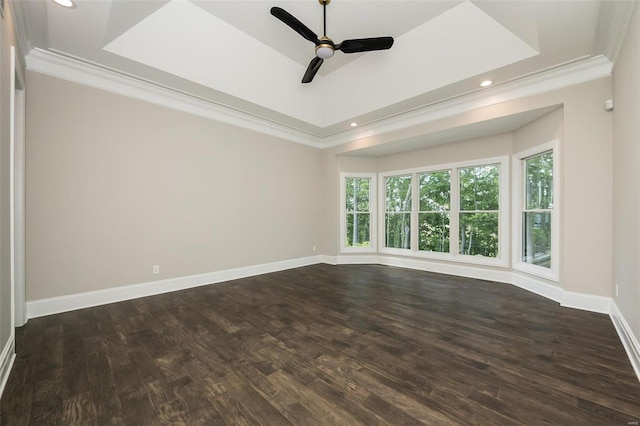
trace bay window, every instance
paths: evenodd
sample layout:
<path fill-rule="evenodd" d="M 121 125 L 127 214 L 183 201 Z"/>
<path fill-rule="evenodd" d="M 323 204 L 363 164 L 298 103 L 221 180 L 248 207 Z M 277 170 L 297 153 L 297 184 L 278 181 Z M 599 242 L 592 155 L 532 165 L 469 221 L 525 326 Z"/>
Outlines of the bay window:
<path fill-rule="evenodd" d="M 398 172 L 380 173 L 380 184 L 384 189 L 384 195 L 380 208 L 384 223 L 380 225 L 379 232 L 383 235 L 379 250 L 383 253 L 414 256 L 499 266 L 508 266 L 508 157 L 488 159 L 444 165 Z"/>

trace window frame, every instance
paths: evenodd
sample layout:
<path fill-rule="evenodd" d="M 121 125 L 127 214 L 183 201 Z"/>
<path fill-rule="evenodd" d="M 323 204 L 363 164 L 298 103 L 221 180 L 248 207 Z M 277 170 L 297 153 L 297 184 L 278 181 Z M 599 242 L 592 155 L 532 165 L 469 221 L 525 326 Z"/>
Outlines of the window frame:
<path fill-rule="evenodd" d="M 454 169 L 448 168 L 441 168 L 443 169 L 429 170 L 430 171 L 423 170 L 415 173 L 417 181 L 417 191 L 418 191 L 416 211 L 417 218 L 416 223 L 416 245 L 417 243 L 416 252 L 419 253 L 428 253 L 435 256 L 448 255 L 451 251 L 451 232 L 452 210 L 452 202 L 453 204 L 451 188 L 453 179 L 452 174 Z M 424 250 L 420 249 L 419 239 L 420 235 L 420 214 L 437 214 L 441 214 L 446 213 L 449 220 L 449 252 L 440 252 Z M 421 210 L 420 199 L 420 176 L 424 174 L 432 174 L 441 172 L 445 172 L 445 171 L 449 173 L 449 206 L 447 210 L 431 211 Z"/>
<path fill-rule="evenodd" d="M 378 187 L 386 191 L 385 181 L 387 177 L 411 174 L 412 180 L 411 241 L 409 249 L 401 249 L 385 247 L 384 243 L 385 239 L 381 237 L 378 242 L 378 253 L 396 255 L 463 263 L 502 267 L 509 267 L 509 229 L 510 199 L 509 188 L 510 184 L 509 155 L 443 164 L 436 164 L 423 167 L 401 170 L 387 171 L 378 173 Z M 483 166 L 498 164 L 500 173 L 499 190 L 498 234 L 499 255 L 495 258 L 480 256 L 471 256 L 458 253 L 459 239 L 459 215 L 460 211 L 459 192 L 459 169 L 473 167 Z M 450 169 L 450 192 L 449 225 L 450 233 L 449 237 L 450 251 L 446 253 L 419 250 L 418 238 L 419 234 L 419 182 L 418 175 L 422 173 L 436 172 Z M 379 217 L 383 217 L 386 212 L 385 197 L 383 193 L 378 202 Z M 378 232 L 381 236 L 385 235 L 384 220 L 378 222 Z"/>
<path fill-rule="evenodd" d="M 561 207 L 560 180 L 560 169 L 559 140 L 555 139 L 540 145 L 513 154 L 512 166 L 513 170 L 512 179 L 513 190 L 512 231 L 512 269 L 556 282 L 559 282 L 560 252 L 560 213 Z M 525 179 L 526 168 L 525 161 L 529 158 L 542 154 L 551 151 L 553 156 L 553 207 L 551 211 L 551 267 L 547 268 L 522 261 L 523 227 L 523 213 L 528 210 L 524 204 L 526 200 Z"/>
<path fill-rule="evenodd" d="M 339 221 L 340 225 L 340 253 L 372 253 L 377 251 L 377 173 L 356 173 L 342 172 L 340 175 L 340 217 Z M 370 180 L 369 187 L 369 226 L 370 246 L 362 246 L 350 247 L 346 245 L 346 233 L 347 227 L 346 212 L 346 181 L 350 178 L 367 178 Z"/>
<path fill-rule="evenodd" d="M 414 240 L 415 242 L 414 233 L 415 228 L 413 218 L 413 209 L 415 205 L 416 198 L 415 189 L 415 180 L 411 171 L 402 170 L 397 172 L 379 174 L 379 189 L 382 191 L 379 204 L 380 214 L 381 219 L 379 222 L 379 234 L 382 236 L 379 241 L 379 247 L 378 252 L 399 255 L 410 255 Z M 409 241 L 410 248 L 404 248 L 386 247 L 385 243 L 386 239 L 385 219 L 387 214 L 386 205 L 386 178 L 393 177 L 405 176 L 410 174 L 411 178 L 411 209 L 409 212 L 409 222 L 411 227 L 409 236 L 410 242 Z M 380 248 L 384 249 L 382 252 Z"/>

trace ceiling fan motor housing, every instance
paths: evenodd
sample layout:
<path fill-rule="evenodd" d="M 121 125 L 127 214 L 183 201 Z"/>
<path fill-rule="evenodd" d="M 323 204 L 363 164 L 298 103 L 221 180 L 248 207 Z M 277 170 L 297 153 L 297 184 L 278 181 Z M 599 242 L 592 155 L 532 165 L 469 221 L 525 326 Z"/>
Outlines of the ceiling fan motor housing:
<path fill-rule="evenodd" d="M 315 48 L 316 56 L 320 58 L 325 59 L 331 58 L 334 54 L 335 50 L 335 46 L 331 39 L 325 36 L 319 38 L 320 42 Z"/>

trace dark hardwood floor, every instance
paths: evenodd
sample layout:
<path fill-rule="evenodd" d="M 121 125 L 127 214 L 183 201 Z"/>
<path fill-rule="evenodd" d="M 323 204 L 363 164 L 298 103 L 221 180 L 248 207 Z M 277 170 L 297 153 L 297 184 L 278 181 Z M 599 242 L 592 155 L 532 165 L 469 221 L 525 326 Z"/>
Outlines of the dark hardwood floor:
<path fill-rule="evenodd" d="M 35 319 L 17 331 L 17 358 L 0 404 L 1 425 L 184 424 L 350 425 L 355 424 L 508 425 L 512 424 L 605 425 L 632 425 L 640 419 L 640 385 L 608 316 L 570 309 L 510 285 L 380 266 L 338 266 L 318 265 Z"/>

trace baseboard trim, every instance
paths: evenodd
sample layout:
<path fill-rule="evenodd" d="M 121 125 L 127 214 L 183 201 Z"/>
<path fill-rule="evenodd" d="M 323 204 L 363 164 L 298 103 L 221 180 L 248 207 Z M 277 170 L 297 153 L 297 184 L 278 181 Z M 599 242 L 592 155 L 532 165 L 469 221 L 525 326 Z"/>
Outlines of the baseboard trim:
<path fill-rule="evenodd" d="M 417 259 L 384 255 L 368 254 L 366 255 L 353 255 L 323 256 L 323 263 L 334 265 L 363 264 L 373 264 L 425 271 L 491 281 L 507 283 L 511 283 L 511 274 L 509 270 L 487 269 L 466 265 L 437 262 L 426 259 Z"/>
<path fill-rule="evenodd" d="M 611 311 L 610 315 L 613 324 L 619 336 L 627 354 L 638 379 L 640 382 L 640 344 L 631 329 L 628 323 L 622 314 L 614 300 L 612 300 L 610 306 Z"/>
<path fill-rule="evenodd" d="M 609 314 L 631 362 L 634 370 L 640 381 L 640 345 L 624 317 L 613 300 L 607 297 L 565 291 L 561 288 L 544 280 L 515 271 L 483 268 L 473 266 L 442 263 L 419 259 L 412 259 L 390 256 L 369 254 L 367 255 L 341 255 L 337 256 L 321 255 L 295 259 L 163 280 L 38 300 L 27 302 L 27 314 L 30 319 L 48 315 L 181 290 L 274 272 L 322 263 L 333 265 L 356 264 L 375 264 L 461 276 L 477 279 L 508 283 L 556 302 L 565 307 L 600 313 Z M 14 349 L 14 337 L 12 336 L 0 355 L 0 396 L 4 387 L 15 358 Z"/>
<path fill-rule="evenodd" d="M 378 260 L 376 263 L 384 265 L 438 273 L 458 276 L 476 279 L 500 282 L 507 283 L 511 283 L 511 274 L 509 270 L 505 269 L 488 269 L 472 266 L 460 264 L 437 262 L 424 259 L 413 259 L 389 256 L 378 256 Z"/>
<path fill-rule="evenodd" d="M 326 255 L 327 263 L 334 265 L 346 265 L 375 264 L 379 264 L 379 256 L 374 254 L 369 254 L 365 255 L 344 255 L 331 257 Z"/>
<path fill-rule="evenodd" d="M 516 286 L 523 289 L 559 303 L 562 303 L 564 290 L 558 286 L 545 282 L 545 280 L 518 272 L 512 272 L 511 283 Z"/>
<path fill-rule="evenodd" d="M 606 314 L 610 314 L 612 299 L 609 297 L 599 296 L 573 292 L 563 291 L 563 297 L 561 302 L 561 306 L 571 308 Z"/>
<path fill-rule="evenodd" d="M 370 255 L 345 255 L 333 256 L 321 255 L 231 269 L 201 274 L 111 288 L 97 291 L 80 293 L 26 302 L 28 319 L 127 300 L 175 291 L 273 272 L 321 263 L 334 265 L 353 264 L 375 264 L 412 269 L 498 282 L 509 283 L 559 303 L 565 307 L 609 314 L 611 299 L 607 297 L 591 295 L 566 291 L 539 278 L 506 269 L 487 268 L 438 262 L 421 259 L 414 259 L 382 255 L 368 254 Z"/>
<path fill-rule="evenodd" d="M 15 360 L 15 336 L 12 332 L 5 346 L 0 354 L 0 398 L 3 393 L 11 371 L 13 364 Z"/>
<path fill-rule="evenodd" d="M 182 277 L 111 288 L 107 289 L 36 300 L 27 302 L 27 314 L 29 319 L 96 306 L 181 290 L 210 284 L 214 284 L 227 281 L 321 263 L 322 256 L 308 257 L 238 268 Z"/>

